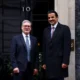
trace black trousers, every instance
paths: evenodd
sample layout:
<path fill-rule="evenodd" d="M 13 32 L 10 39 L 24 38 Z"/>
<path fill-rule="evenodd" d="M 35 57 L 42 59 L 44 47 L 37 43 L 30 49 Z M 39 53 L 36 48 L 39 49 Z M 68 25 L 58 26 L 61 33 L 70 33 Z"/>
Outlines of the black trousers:
<path fill-rule="evenodd" d="M 13 76 L 13 80 L 32 80 L 33 78 L 33 71 L 31 65 L 31 63 L 29 61 L 28 64 L 27 68 L 24 72 L 22 71 L 18 74 L 14 74 Z"/>

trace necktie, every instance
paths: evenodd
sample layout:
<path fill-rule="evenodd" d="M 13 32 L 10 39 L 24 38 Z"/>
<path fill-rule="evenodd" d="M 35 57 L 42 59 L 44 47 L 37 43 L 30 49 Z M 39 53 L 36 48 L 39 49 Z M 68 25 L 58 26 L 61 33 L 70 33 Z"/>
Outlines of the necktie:
<path fill-rule="evenodd" d="M 28 36 L 26 36 L 26 42 L 27 54 L 27 58 L 29 62 L 30 60 L 30 47 L 29 43 Z"/>
<path fill-rule="evenodd" d="M 52 38 L 54 30 L 54 27 L 52 27 L 51 30 L 51 38 Z"/>

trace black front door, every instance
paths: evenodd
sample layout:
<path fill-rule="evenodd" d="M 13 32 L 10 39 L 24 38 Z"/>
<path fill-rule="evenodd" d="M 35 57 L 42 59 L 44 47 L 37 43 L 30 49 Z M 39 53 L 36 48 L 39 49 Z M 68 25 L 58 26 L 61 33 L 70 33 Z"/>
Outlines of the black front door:
<path fill-rule="evenodd" d="M 31 20 L 32 22 L 32 34 L 37 37 L 38 41 L 40 45 L 40 50 L 41 52 L 42 40 L 42 34 L 45 27 L 47 27 L 48 24 L 47 19 L 47 11 L 50 9 L 54 9 L 54 0 L 0 0 L 0 54 L 9 54 L 10 48 L 10 43 L 13 36 L 20 33 L 21 31 L 21 24 L 22 20 L 27 19 Z"/>

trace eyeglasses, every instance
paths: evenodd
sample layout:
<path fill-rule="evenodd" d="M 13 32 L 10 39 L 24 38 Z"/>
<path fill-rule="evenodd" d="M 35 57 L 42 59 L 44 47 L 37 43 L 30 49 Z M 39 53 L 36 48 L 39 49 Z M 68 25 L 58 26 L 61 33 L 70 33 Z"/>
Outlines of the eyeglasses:
<path fill-rule="evenodd" d="M 29 25 L 22 25 L 25 27 L 32 27 Z"/>

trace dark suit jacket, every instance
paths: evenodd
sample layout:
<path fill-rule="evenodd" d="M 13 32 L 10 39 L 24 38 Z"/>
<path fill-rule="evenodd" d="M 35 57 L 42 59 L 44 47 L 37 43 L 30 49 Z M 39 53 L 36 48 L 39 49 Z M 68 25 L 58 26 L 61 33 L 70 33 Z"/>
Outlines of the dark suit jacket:
<path fill-rule="evenodd" d="M 50 35 L 51 37 L 51 27 L 50 26 L 48 27 L 44 30 L 43 43 L 43 61 L 45 65 L 46 63 L 47 69 L 46 68 L 47 76 L 48 78 L 55 77 L 67 77 L 68 75 L 68 68 L 64 69 L 61 68 L 62 63 L 64 63 L 68 65 L 69 64 L 69 60 L 71 45 L 71 36 L 69 27 L 65 25 L 63 25 L 59 23 L 58 24 L 53 34 L 53 36 L 51 39 Z"/>
<path fill-rule="evenodd" d="M 11 60 L 12 66 L 13 68 L 18 67 L 19 67 L 20 71 L 24 71 L 26 69 L 28 60 L 27 59 L 27 51 L 26 47 L 22 34 L 18 35 L 14 37 L 13 37 L 11 45 Z M 30 35 L 31 45 L 31 51 L 30 52 L 31 56 L 30 54 L 31 60 L 32 68 L 38 68 L 38 58 L 37 45 L 37 39 L 34 37 Z"/>

